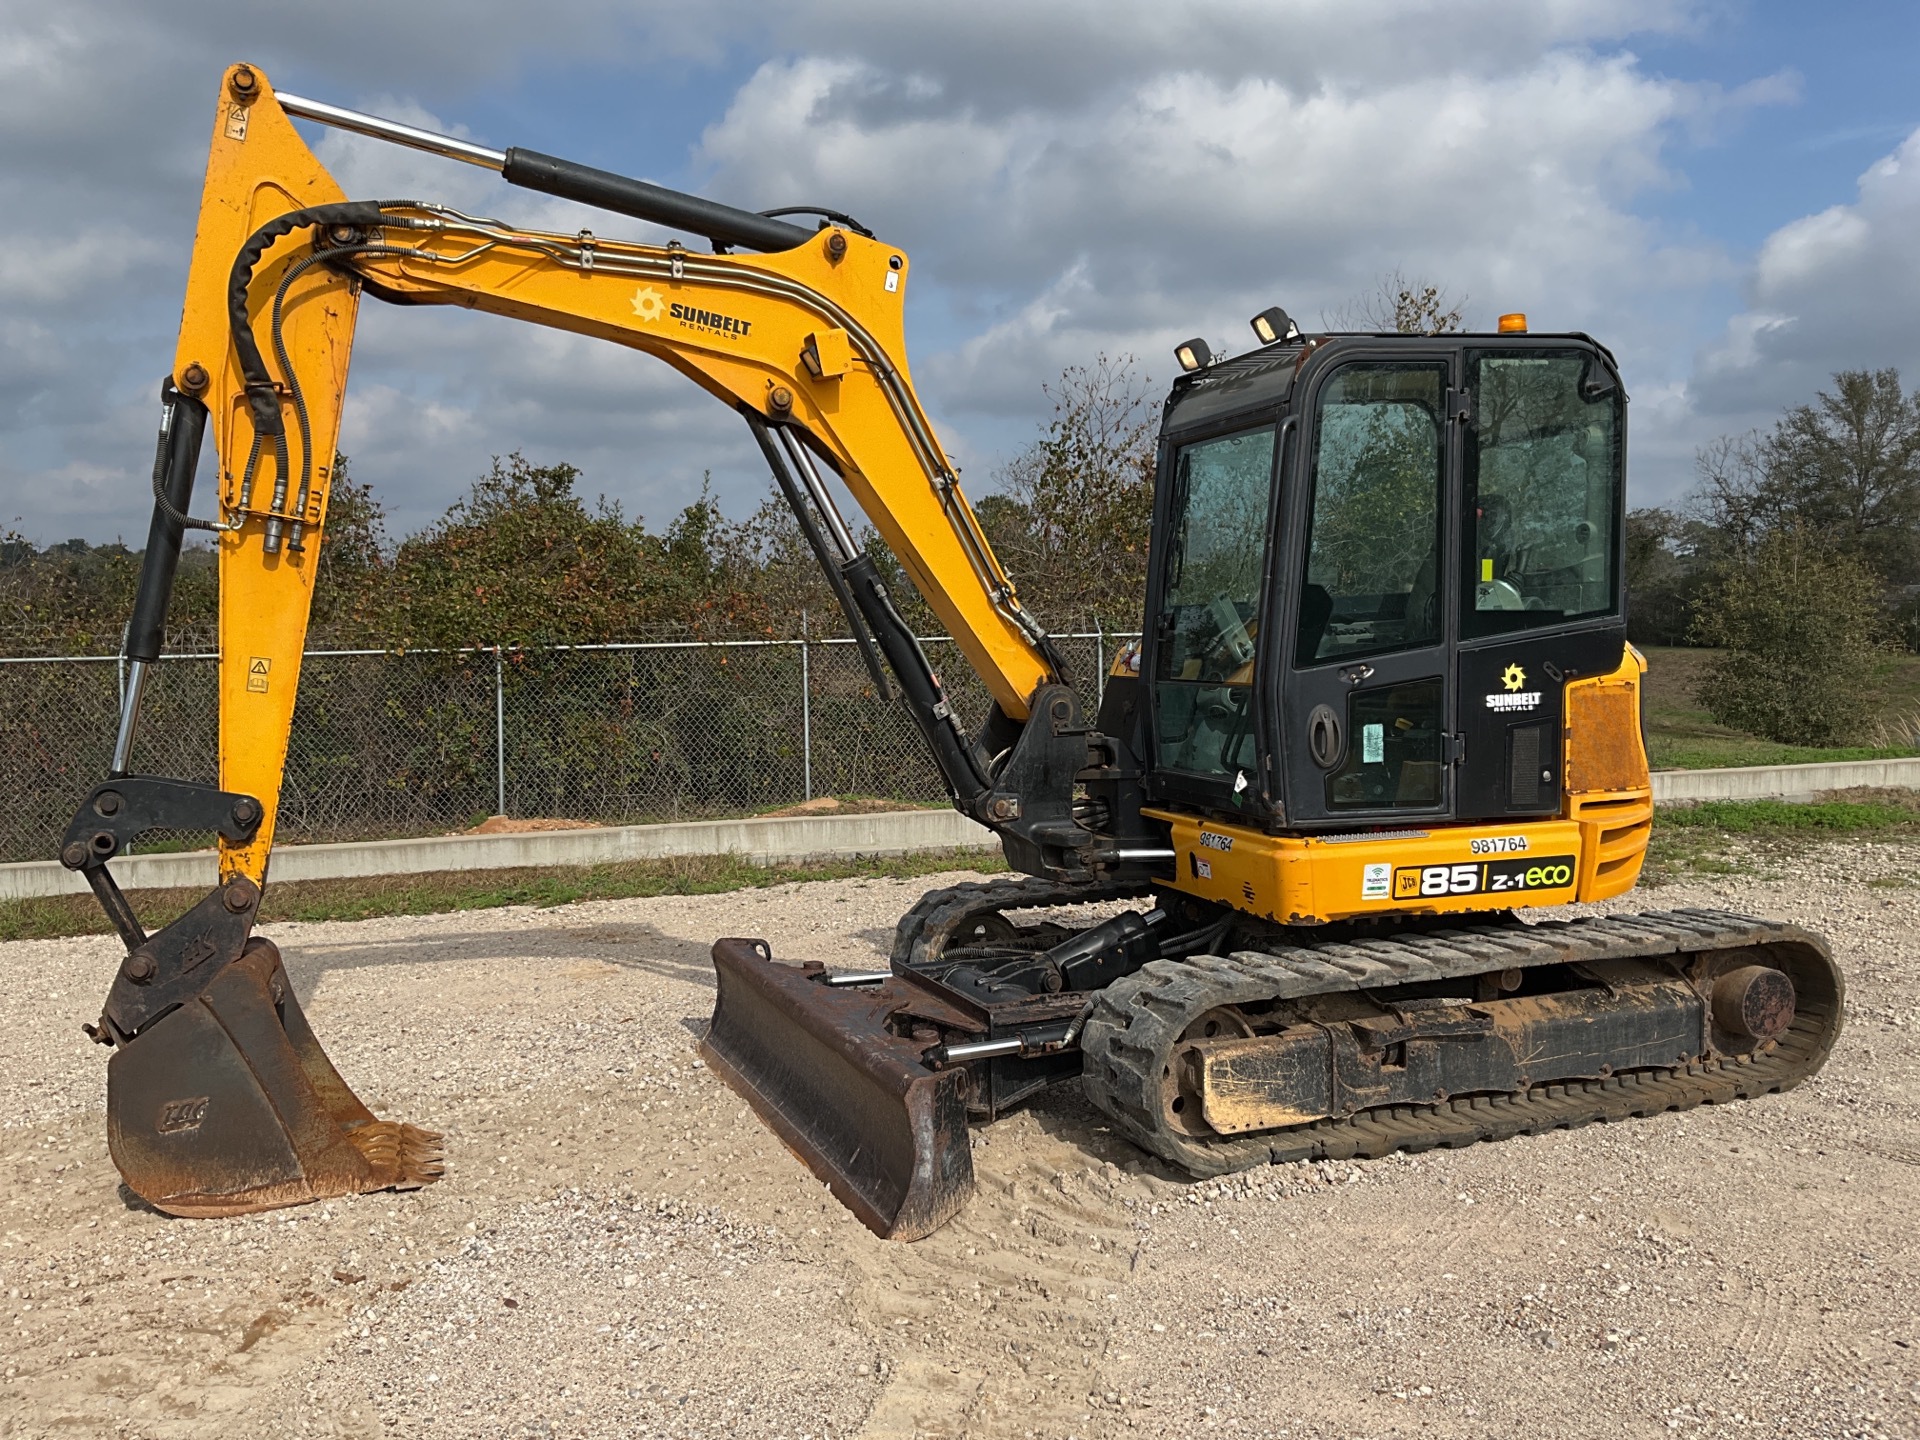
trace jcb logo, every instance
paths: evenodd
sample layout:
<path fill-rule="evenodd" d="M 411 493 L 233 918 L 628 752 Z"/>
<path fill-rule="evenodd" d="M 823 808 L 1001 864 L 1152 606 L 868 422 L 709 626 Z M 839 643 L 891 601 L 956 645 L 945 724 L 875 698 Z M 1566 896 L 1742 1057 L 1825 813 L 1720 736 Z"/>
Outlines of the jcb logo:
<path fill-rule="evenodd" d="M 181 1133 L 198 1129 L 205 1119 L 210 1097 L 197 1097 L 169 1102 L 162 1106 L 157 1127 L 158 1132 L 162 1134 Z"/>

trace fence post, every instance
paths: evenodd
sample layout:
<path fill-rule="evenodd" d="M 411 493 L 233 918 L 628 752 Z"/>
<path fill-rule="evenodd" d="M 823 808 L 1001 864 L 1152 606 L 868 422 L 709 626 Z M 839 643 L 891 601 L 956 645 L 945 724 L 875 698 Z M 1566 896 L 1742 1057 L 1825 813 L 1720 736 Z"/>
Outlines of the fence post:
<path fill-rule="evenodd" d="M 801 616 L 802 624 L 802 635 L 800 645 L 802 697 L 803 747 L 803 773 L 804 799 L 811 800 L 813 796 L 811 769 L 810 670 L 808 636 L 808 611 L 803 607 Z"/>
<path fill-rule="evenodd" d="M 496 643 L 495 653 L 496 784 L 496 813 L 505 816 L 506 810 L 505 728 L 504 723 L 504 680 L 502 647 Z"/>
<path fill-rule="evenodd" d="M 1103 622 L 1096 616 L 1095 634 L 1096 644 L 1096 697 L 1097 705 L 1104 701 L 1104 689 L 1107 672 L 1107 667 L 1104 657 L 1104 631 Z"/>

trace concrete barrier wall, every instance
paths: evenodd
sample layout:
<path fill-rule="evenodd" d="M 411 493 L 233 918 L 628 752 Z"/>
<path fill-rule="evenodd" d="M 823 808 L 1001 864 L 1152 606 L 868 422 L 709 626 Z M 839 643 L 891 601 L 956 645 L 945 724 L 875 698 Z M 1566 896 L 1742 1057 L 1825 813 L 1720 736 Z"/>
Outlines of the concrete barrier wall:
<path fill-rule="evenodd" d="M 543 866 L 585 866 L 632 860 L 732 853 L 762 864 L 836 857 L 893 855 L 940 849 L 998 849 L 991 832 L 949 809 L 709 821 L 512 834 L 447 836 L 374 842 L 282 846 L 273 853 L 271 879 L 282 881 Z M 1862 787 L 1920 788 L 1920 758 L 1785 766 L 1654 772 L 1655 804 L 1766 798 L 1805 799 L 1826 791 Z M 113 862 L 113 873 L 123 889 L 178 887 L 212 888 L 217 876 L 212 851 L 134 856 Z M 86 892 L 80 875 L 50 861 L 0 865 L 0 900 Z"/>
<path fill-rule="evenodd" d="M 839 857 L 896 855 L 929 850 L 999 848 L 991 832 L 949 809 L 690 822 L 670 824 L 277 847 L 269 876 L 275 882 L 368 876 L 542 866 L 580 866 L 679 856 L 735 854 L 760 864 Z M 112 862 L 112 870 L 121 888 L 212 887 L 217 877 L 213 851 L 134 855 Z M 84 879 L 54 861 L 0 865 L 0 900 L 87 891 Z"/>
<path fill-rule="evenodd" d="M 1920 758 L 1780 766 L 1661 771 L 1652 774 L 1655 804 L 1715 800 L 1737 800 L 1771 798 L 1804 800 L 1828 791 L 1865 787 L 1892 788 L 1920 788 Z"/>

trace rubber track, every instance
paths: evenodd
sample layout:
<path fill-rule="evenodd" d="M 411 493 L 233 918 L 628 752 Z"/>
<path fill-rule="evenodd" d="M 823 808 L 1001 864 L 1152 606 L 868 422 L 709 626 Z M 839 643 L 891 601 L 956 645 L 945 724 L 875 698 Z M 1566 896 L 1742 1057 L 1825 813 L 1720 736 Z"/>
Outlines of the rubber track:
<path fill-rule="evenodd" d="M 1056 882 L 1032 876 L 982 882 L 969 882 L 928 892 L 898 922 L 890 958 L 893 968 L 920 968 L 938 963 L 951 939 L 969 922 L 987 913 L 1135 898 L 1151 892 L 1151 886 L 1106 886 L 1084 882 Z"/>
<path fill-rule="evenodd" d="M 1638 915 L 1465 927 L 1397 937 L 1155 962 L 1104 990 L 1082 1038 L 1085 1092 L 1131 1141 L 1196 1176 L 1215 1176 L 1270 1162 L 1381 1156 L 1398 1149 L 1418 1151 L 1689 1108 L 1791 1089 L 1821 1068 L 1839 1032 L 1844 985 L 1824 940 L 1807 931 L 1728 912 L 1693 909 Z M 1160 1124 L 1162 1072 L 1185 1025 L 1211 1007 L 1460 978 L 1511 968 L 1635 958 L 1687 957 L 1700 951 L 1765 947 L 1788 969 L 1797 991 L 1797 1016 L 1774 1050 L 1761 1055 L 1703 1059 L 1683 1067 L 1623 1072 L 1598 1080 L 1537 1085 L 1524 1092 L 1463 1096 L 1435 1106 L 1395 1106 L 1244 1137 L 1191 1138 Z"/>

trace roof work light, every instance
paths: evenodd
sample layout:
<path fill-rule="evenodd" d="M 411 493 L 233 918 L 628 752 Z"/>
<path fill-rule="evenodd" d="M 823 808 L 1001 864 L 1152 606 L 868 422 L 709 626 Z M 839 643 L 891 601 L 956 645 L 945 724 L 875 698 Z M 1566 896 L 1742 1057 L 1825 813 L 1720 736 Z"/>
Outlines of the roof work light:
<path fill-rule="evenodd" d="M 1262 344 L 1271 344 L 1296 337 L 1300 332 L 1285 310 L 1278 306 L 1272 306 L 1251 318 L 1249 323 Z"/>
<path fill-rule="evenodd" d="M 1175 348 L 1175 357 L 1183 371 L 1192 372 L 1204 367 L 1212 360 L 1212 354 L 1210 348 L 1203 339 L 1195 338 L 1182 343 Z"/>

